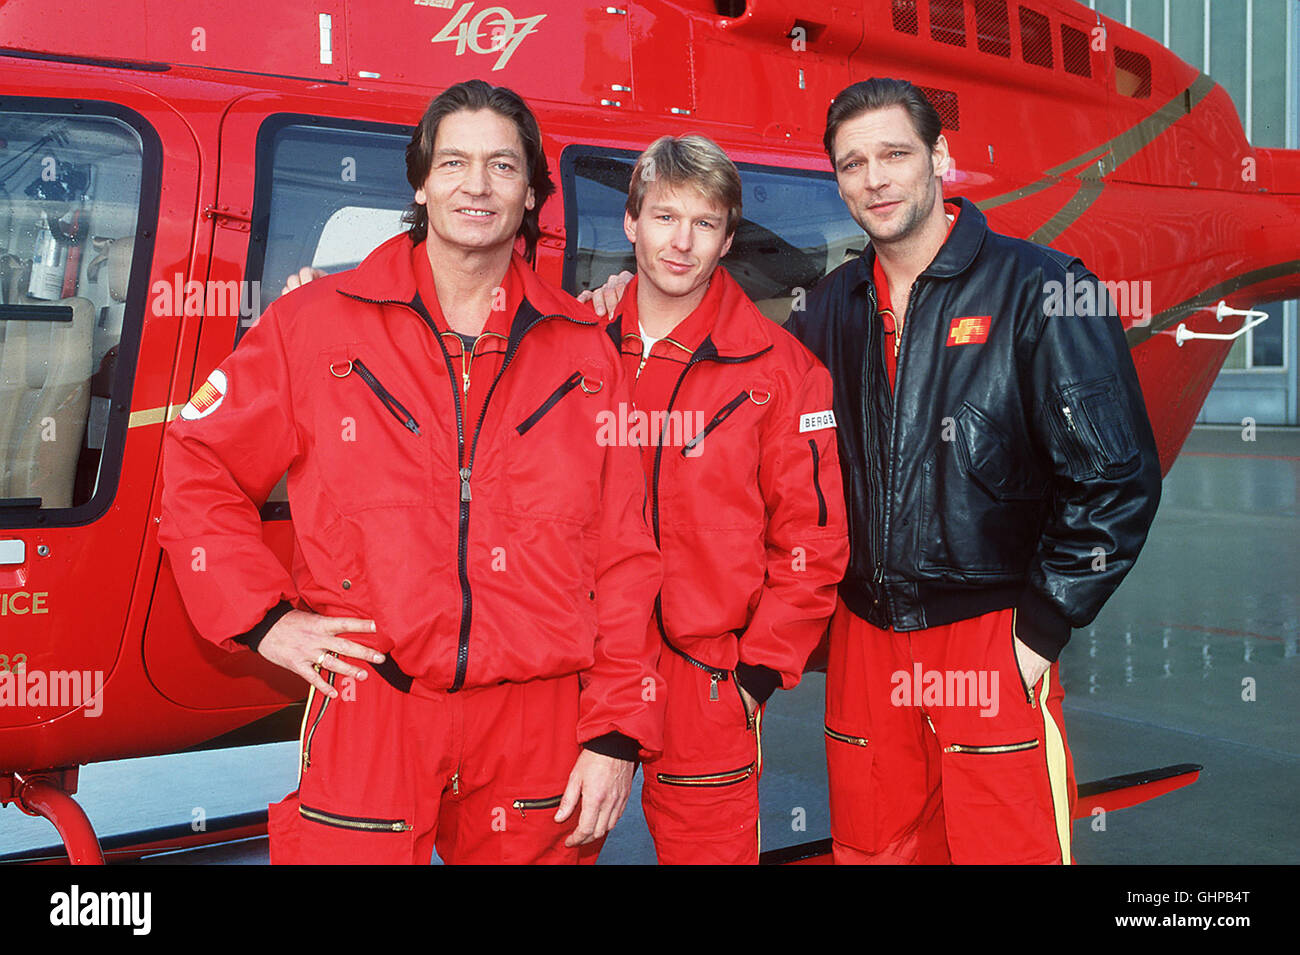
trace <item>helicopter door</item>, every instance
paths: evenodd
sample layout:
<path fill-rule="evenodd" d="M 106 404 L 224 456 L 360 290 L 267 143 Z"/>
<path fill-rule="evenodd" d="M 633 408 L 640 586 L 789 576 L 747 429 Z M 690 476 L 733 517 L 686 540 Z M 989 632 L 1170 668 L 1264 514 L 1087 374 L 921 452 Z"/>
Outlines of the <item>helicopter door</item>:
<path fill-rule="evenodd" d="M 404 228 L 400 220 L 413 195 L 405 180 L 405 147 L 412 130 L 402 125 L 335 119 L 320 99 L 286 94 L 255 94 L 234 102 L 223 121 L 220 189 L 217 202 L 208 213 L 214 225 L 208 289 L 211 293 L 200 333 L 192 388 L 199 386 L 280 293 L 286 278 L 306 265 L 332 272 L 354 267 L 375 247 Z M 306 695 L 302 679 L 249 653 L 228 653 L 194 634 L 170 573 L 161 575 L 144 650 L 151 679 L 172 700 L 198 709 L 292 702 Z M 264 539 L 288 568 L 293 556 L 293 533 L 284 479 L 261 505 Z"/>
<path fill-rule="evenodd" d="M 0 708 L 0 727 L 42 723 L 92 701 L 120 658 L 132 601 L 153 579 L 138 580 L 162 430 L 178 335 L 177 322 L 152 314 L 148 307 L 154 262 L 185 263 L 192 245 L 193 221 L 185 215 L 159 220 L 158 208 L 191 209 L 200 169 L 193 136 L 175 113 L 138 88 L 88 75 L 54 81 L 33 74 L 30 61 L 0 64 L 0 89 L 50 89 L 47 97 L 5 96 L 0 103 L 0 672 L 26 673 L 18 690 L 26 696 Z M 75 99 L 58 96 L 75 82 Z"/>

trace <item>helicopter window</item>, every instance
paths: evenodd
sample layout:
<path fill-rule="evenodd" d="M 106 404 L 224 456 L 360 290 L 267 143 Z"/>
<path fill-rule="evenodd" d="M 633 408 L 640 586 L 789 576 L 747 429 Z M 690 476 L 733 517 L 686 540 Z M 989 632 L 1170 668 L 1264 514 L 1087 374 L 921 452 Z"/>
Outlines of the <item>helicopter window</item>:
<path fill-rule="evenodd" d="M 742 180 L 743 215 L 729 253 L 721 262 L 766 316 L 783 323 L 797 297 L 811 289 L 823 275 L 865 247 L 865 236 L 846 211 L 831 173 L 738 164 Z M 564 288 L 571 293 L 596 286 L 623 269 L 635 270 L 635 256 L 623 230 L 624 210 L 635 152 L 570 146 L 561 156 L 567 241 Z"/>
<path fill-rule="evenodd" d="M 966 46 L 965 14 L 962 0 L 931 0 L 931 38 L 938 42 L 956 46 Z"/>
<path fill-rule="evenodd" d="M 0 111 L 0 512 L 8 525 L 35 511 L 75 508 L 88 503 L 102 486 L 105 506 L 115 487 L 118 455 L 105 456 L 106 444 L 120 447 L 126 423 L 122 415 L 110 425 L 113 402 L 124 403 L 134 362 L 129 355 L 119 363 L 129 290 L 143 302 L 144 275 L 133 276 L 133 265 L 148 266 L 147 239 L 136 245 L 137 230 L 153 228 L 141 223 L 141 199 L 145 168 L 145 143 L 139 131 L 126 121 L 85 108 L 75 116 L 50 112 L 48 100 L 38 112 Z"/>
<path fill-rule="evenodd" d="M 1063 65 L 1068 73 L 1087 78 L 1091 77 L 1090 47 L 1088 35 L 1082 31 L 1066 24 L 1060 24 Z"/>
<path fill-rule="evenodd" d="M 270 116 L 258 134 L 257 173 L 246 279 L 258 288 L 256 313 L 277 299 L 287 277 L 307 265 L 332 273 L 356 267 L 373 248 L 404 229 L 400 218 L 412 200 L 412 191 L 405 178 L 405 148 L 410 136 L 410 128 L 349 122 L 291 115 Z M 238 323 L 237 338 L 252 325 L 251 321 Z"/>
<path fill-rule="evenodd" d="M 1021 5 L 1019 12 L 1020 33 L 1022 57 L 1025 63 L 1050 69 L 1054 66 L 1050 22 L 1047 16 Z"/>
<path fill-rule="evenodd" d="M 1116 47 L 1114 52 L 1115 62 L 1116 87 L 1120 95 L 1139 98 L 1150 97 L 1152 84 L 1151 62 L 1149 58 L 1142 54 Z"/>
<path fill-rule="evenodd" d="M 345 121 L 293 114 L 277 114 L 266 119 L 258 133 L 257 167 L 246 277 L 249 288 L 257 290 L 250 303 L 255 316 L 279 296 L 287 277 L 306 265 L 334 273 L 356 267 L 372 249 L 405 228 L 400 219 L 413 198 L 405 176 L 405 149 L 411 134 L 410 127 Z M 284 477 L 270 493 L 262 513 L 264 519 L 288 519 L 287 485 Z M 236 341 L 254 324 L 252 320 L 237 322 Z"/>
<path fill-rule="evenodd" d="M 914 35 L 918 35 L 918 20 L 916 8 L 916 0 L 892 0 L 892 14 L 893 26 L 896 31 Z"/>
<path fill-rule="evenodd" d="M 933 106 L 940 117 L 942 129 L 958 131 L 960 127 L 959 101 L 956 92 L 925 86 L 918 86 Z"/>
<path fill-rule="evenodd" d="M 358 250 L 363 249 L 367 252 L 406 228 L 402 221 L 403 210 L 395 209 L 346 206 L 334 212 L 323 226 L 311 263 L 311 267 L 333 272 L 354 267 L 360 262 L 357 258 Z"/>
<path fill-rule="evenodd" d="M 978 49 L 982 52 L 1009 58 L 1011 54 L 1011 46 L 1009 17 L 1006 0 L 975 0 L 974 8 L 975 12 Z"/>

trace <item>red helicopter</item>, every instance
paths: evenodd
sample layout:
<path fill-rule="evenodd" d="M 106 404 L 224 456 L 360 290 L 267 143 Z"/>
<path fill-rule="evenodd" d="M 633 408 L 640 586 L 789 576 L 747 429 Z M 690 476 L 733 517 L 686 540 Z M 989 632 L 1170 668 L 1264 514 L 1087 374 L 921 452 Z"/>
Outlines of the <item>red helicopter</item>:
<path fill-rule="evenodd" d="M 633 260 L 620 226 L 632 159 L 653 137 L 694 129 L 718 141 L 741 167 L 746 217 L 725 264 L 767 315 L 783 321 L 791 302 L 866 241 L 841 203 L 820 141 L 827 102 L 848 83 L 873 75 L 903 76 L 923 87 L 939 110 L 956 164 L 945 189 L 977 201 L 995 229 L 1079 254 L 1107 284 L 1123 318 L 1167 473 L 1236 335 L 1265 315 L 1251 306 L 1300 296 L 1300 152 L 1251 147 L 1225 90 L 1151 40 L 1068 0 L 653 0 L 557 3 L 550 0 L 323 0 L 261 4 L 203 0 L 181 5 L 152 0 L 100 5 L 95 15 L 38 0 L 9 0 L 0 11 L 0 649 L 0 803 L 51 819 L 72 862 L 95 862 L 265 832 L 265 812 L 105 841 L 73 799 L 80 764 L 293 739 L 300 733 L 302 681 L 249 653 L 226 654 L 194 635 L 157 539 L 162 430 L 298 268 L 347 269 L 398 229 L 411 192 L 404 178 L 403 146 L 432 94 L 470 76 L 519 90 L 537 111 L 560 194 L 544 208 L 536 269 L 571 292 L 598 284 Z M 1079 814 L 1131 805 L 1194 781 L 1200 767 L 1181 765 L 1080 786 Z M 288 564 L 294 531 L 282 485 L 263 506 L 264 535 Z M 765 861 L 816 861 L 827 848 L 817 843 L 768 854 Z"/>

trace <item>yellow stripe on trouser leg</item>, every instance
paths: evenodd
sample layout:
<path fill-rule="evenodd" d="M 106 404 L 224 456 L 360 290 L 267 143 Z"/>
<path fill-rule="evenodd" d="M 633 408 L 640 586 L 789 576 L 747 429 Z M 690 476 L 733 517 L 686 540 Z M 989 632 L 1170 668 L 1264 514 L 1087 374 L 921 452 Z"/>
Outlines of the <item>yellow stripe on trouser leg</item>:
<path fill-rule="evenodd" d="M 1056 829 L 1061 852 L 1062 864 L 1071 865 L 1071 825 L 1067 787 L 1067 765 L 1064 738 L 1049 709 L 1047 703 L 1050 687 L 1051 671 L 1050 666 L 1043 678 L 1039 701 L 1039 709 L 1044 721 L 1047 767 Z"/>

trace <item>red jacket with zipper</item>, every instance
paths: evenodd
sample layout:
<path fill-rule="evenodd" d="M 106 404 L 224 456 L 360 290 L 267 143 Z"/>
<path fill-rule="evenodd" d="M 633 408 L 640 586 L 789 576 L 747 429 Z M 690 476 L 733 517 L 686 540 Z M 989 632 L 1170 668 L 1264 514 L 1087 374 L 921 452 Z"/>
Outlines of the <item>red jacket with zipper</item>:
<path fill-rule="evenodd" d="M 662 705 L 642 698 L 659 650 L 645 631 L 660 580 L 660 561 L 645 519 L 645 486 L 635 449 L 598 443 L 599 413 L 629 399 L 617 353 L 597 321 L 571 298 L 541 282 L 516 254 L 505 287 L 511 306 L 490 318 L 468 365 L 458 337 L 420 300 L 411 241 L 403 234 L 378 247 L 357 269 L 313 282 L 273 303 L 167 431 L 160 536 L 192 620 L 202 636 L 228 648 L 284 600 L 321 614 L 375 619 L 376 634 L 348 636 L 388 654 L 419 693 L 579 674 L 583 688 L 578 742 L 618 732 L 639 742 L 645 756 L 661 749 Z M 259 506 L 286 470 L 296 541 L 291 574 L 262 542 Z"/>
<path fill-rule="evenodd" d="M 644 426 L 652 444 L 641 456 L 651 496 L 651 521 L 664 561 L 664 580 L 651 632 L 719 679 L 729 679 L 738 665 L 775 671 L 785 689 L 796 685 L 836 606 L 836 588 L 848 560 L 847 526 L 833 419 L 831 378 L 822 364 L 794 338 L 760 313 L 725 269 L 718 268 L 700 305 L 644 359 L 635 306 L 637 278 L 628 288 L 607 330 L 620 343 L 637 410 L 652 419 Z"/>

